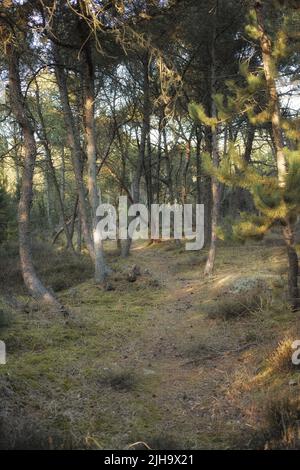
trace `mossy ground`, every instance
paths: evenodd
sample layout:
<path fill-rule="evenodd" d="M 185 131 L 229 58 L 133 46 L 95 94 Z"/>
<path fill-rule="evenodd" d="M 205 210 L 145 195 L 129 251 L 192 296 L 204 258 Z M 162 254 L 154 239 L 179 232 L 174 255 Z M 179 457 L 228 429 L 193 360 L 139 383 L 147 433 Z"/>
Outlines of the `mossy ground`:
<path fill-rule="evenodd" d="M 281 398 L 300 391 L 298 369 L 282 366 L 285 351 L 275 352 L 283 338 L 300 339 L 298 314 L 291 312 L 285 299 L 284 251 L 282 247 L 261 245 L 219 246 L 214 276 L 208 279 L 203 276 L 205 252 L 187 252 L 171 243 L 161 243 L 151 246 L 137 245 L 127 261 L 111 255 L 113 291 L 104 291 L 90 279 L 90 265 L 82 259 L 85 269 L 80 279 L 73 277 L 74 285 L 58 292 L 60 299 L 72 313 L 68 321 L 41 307 L 13 313 L 7 326 L 1 327 L 0 334 L 7 347 L 7 364 L 0 367 L 0 445 L 6 448 L 126 448 L 137 441 L 143 441 L 152 448 L 252 448 L 283 445 L 282 433 L 270 435 L 270 414 L 266 413 L 267 405 L 279 390 Z M 219 301 L 236 279 L 259 274 L 267 279 L 272 295 L 260 308 L 236 319 L 212 318 L 206 314 L 205 305 L 213 299 Z M 67 256 L 58 273 L 61 279 L 72 277 L 74 261 Z M 133 283 L 128 282 L 124 273 L 134 263 L 141 267 L 142 275 Z M 50 264 L 44 270 L 50 280 L 55 278 L 55 264 Z"/>

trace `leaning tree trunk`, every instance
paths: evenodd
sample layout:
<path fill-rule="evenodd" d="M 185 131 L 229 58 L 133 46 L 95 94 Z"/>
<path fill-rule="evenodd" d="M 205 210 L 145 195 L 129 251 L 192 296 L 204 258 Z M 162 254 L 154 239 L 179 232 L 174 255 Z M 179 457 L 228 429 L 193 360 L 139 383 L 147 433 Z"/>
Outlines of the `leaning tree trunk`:
<path fill-rule="evenodd" d="M 30 229 L 30 215 L 33 193 L 33 178 L 37 151 L 33 128 L 27 111 L 23 95 L 22 95 L 19 71 L 19 61 L 14 46 L 11 44 L 7 46 L 6 52 L 8 61 L 9 81 L 10 105 L 15 118 L 22 130 L 24 141 L 24 162 L 18 211 L 19 243 L 19 248 L 21 268 L 24 282 L 30 293 L 35 298 L 53 306 L 58 310 L 66 313 L 63 307 L 54 296 L 42 283 L 35 270 L 32 259 Z"/>
<path fill-rule="evenodd" d="M 212 175 L 211 179 L 212 197 L 211 231 L 210 246 L 204 272 L 205 275 L 211 275 L 214 267 L 216 253 L 217 233 L 217 227 L 219 215 L 220 195 L 220 188 L 219 183 L 216 177 Z M 217 115 L 217 110 L 214 98 L 216 83 L 216 62 L 215 53 L 216 31 L 217 18 L 215 18 L 214 24 L 212 45 L 211 58 L 211 116 L 216 119 Z M 214 167 L 218 167 L 219 163 L 218 143 L 217 136 L 218 128 L 215 124 L 211 129 L 211 135 L 212 143 L 211 147 L 212 153 L 212 162 Z M 217 16 L 217 10 L 215 14 Z"/>
<path fill-rule="evenodd" d="M 103 282 L 107 276 L 108 272 L 105 261 L 103 247 L 103 243 L 97 231 L 97 222 L 98 222 L 96 213 L 100 200 L 97 185 L 97 168 L 96 161 L 97 157 L 96 144 L 94 113 L 95 109 L 94 104 L 95 99 L 94 86 L 94 72 L 89 41 L 85 41 L 83 65 L 83 86 L 84 94 L 83 101 L 84 131 L 85 135 L 88 170 L 88 190 L 92 216 L 94 253 L 95 255 L 95 282 Z"/>
<path fill-rule="evenodd" d="M 281 117 L 280 104 L 276 85 L 272 55 L 272 46 L 271 41 L 265 29 L 263 10 L 263 6 L 261 1 L 256 1 L 255 8 L 260 37 L 260 45 L 262 52 L 263 65 L 267 86 L 271 111 L 271 117 L 273 140 L 275 150 L 277 165 L 279 187 L 284 188 L 286 183 L 286 164 L 284 152 L 284 144 L 281 123 Z M 287 250 L 289 269 L 288 287 L 290 300 L 294 309 L 300 308 L 298 282 L 298 256 L 295 248 L 294 231 L 294 223 L 288 216 L 284 222 L 283 235 Z"/>

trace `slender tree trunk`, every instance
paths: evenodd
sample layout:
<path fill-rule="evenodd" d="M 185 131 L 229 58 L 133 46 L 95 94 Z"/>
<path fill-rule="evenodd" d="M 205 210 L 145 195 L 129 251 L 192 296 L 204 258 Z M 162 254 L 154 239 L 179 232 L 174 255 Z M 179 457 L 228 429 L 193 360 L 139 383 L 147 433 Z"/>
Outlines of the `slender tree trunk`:
<path fill-rule="evenodd" d="M 47 162 L 46 160 L 45 171 L 45 180 L 44 178 L 46 190 L 44 195 L 45 199 L 46 212 L 48 229 L 49 229 L 51 233 L 53 229 L 52 223 L 51 212 L 51 196 L 50 181 L 48 167 Z"/>
<path fill-rule="evenodd" d="M 145 157 L 147 141 L 149 136 L 150 128 L 150 105 L 149 74 L 148 70 L 149 62 L 149 55 L 150 54 L 146 53 L 143 59 L 143 118 L 141 134 L 140 148 L 138 160 L 136 169 L 135 174 L 133 180 L 133 202 L 138 204 L 140 197 L 140 182 L 142 174 L 143 167 L 145 164 Z"/>
<path fill-rule="evenodd" d="M 78 216 L 77 231 L 77 249 L 78 253 L 81 253 L 82 247 L 82 230 L 81 217 L 80 212 Z"/>
<path fill-rule="evenodd" d="M 186 144 L 185 160 L 183 172 L 183 177 L 182 196 L 182 203 L 185 204 L 187 203 L 188 191 L 188 170 L 190 165 L 191 151 L 191 143 L 192 135 L 191 135 L 189 140 Z"/>
<path fill-rule="evenodd" d="M 32 203 L 33 191 L 33 177 L 37 152 L 34 132 L 26 107 L 22 93 L 19 71 L 19 63 L 17 55 L 13 45 L 9 43 L 6 50 L 8 62 L 10 102 L 12 111 L 23 132 L 25 153 L 24 158 L 24 165 L 21 186 L 21 191 L 18 210 L 19 242 L 19 246 L 21 269 L 25 285 L 32 296 L 49 304 L 65 314 L 67 313 L 51 292 L 45 288 L 38 276 L 33 265 L 31 249 L 30 224 L 30 212 Z"/>
<path fill-rule="evenodd" d="M 105 261 L 103 246 L 103 242 L 96 230 L 98 221 L 97 218 L 96 213 L 100 200 L 97 185 L 97 167 L 96 163 L 97 155 L 95 129 L 94 114 L 95 110 L 94 104 L 95 100 L 94 85 L 94 71 L 89 40 L 85 42 L 83 64 L 83 88 L 84 92 L 83 101 L 84 128 L 86 145 L 86 149 L 88 164 L 88 188 L 90 207 L 91 207 L 93 231 L 93 239 L 95 258 L 95 282 L 103 282 L 107 276 L 108 272 Z"/>
<path fill-rule="evenodd" d="M 169 192 L 169 202 L 174 205 L 175 198 L 174 193 L 173 182 L 173 178 L 171 160 L 168 148 L 168 144 L 167 140 L 166 129 L 165 124 L 162 131 L 163 135 L 164 151 L 166 166 L 167 180 L 167 184 Z"/>
<path fill-rule="evenodd" d="M 156 203 L 159 204 L 160 200 L 160 178 L 161 166 L 162 146 L 162 133 L 163 119 L 161 115 L 159 119 L 158 134 L 158 138 L 157 155 L 156 176 Z"/>
<path fill-rule="evenodd" d="M 65 72 L 61 64 L 61 60 L 59 50 L 57 46 L 53 44 L 53 53 L 56 64 L 55 65 L 55 69 L 64 118 L 67 131 L 69 144 L 71 149 L 72 158 L 74 171 L 79 201 L 79 207 L 82 229 L 84 239 L 91 258 L 94 260 L 95 256 L 93 243 L 90 235 L 88 219 L 88 212 L 85 197 L 85 189 L 82 176 L 81 156 L 82 156 L 80 140 L 75 123 L 72 111 L 70 106 Z"/>
<path fill-rule="evenodd" d="M 71 221 L 70 230 L 70 236 L 73 241 L 74 230 L 76 221 L 76 217 L 78 216 L 79 218 L 78 211 L 78 203 L 79 201 L 78 194 L 77 194 L 74 206 L 74 208 Z"/>
<path fill-rule="evenodd" d="M 201 131 L 197 125 L 196 130 L 196 202 L 197 204 L 201 204 L 202 199 L 201 188 L 201 137 L 202 139 Z"/>
<path fill-rule="evenodd" d="M 144 170 L 146 186 L 147 194 L 147 202 L 149 209 L 153 201 L 152 174 L 152 151 L 151 147 L 150 126 L 151 105 L 150 98 L 150 76 L 149 78 L 151 63 L 150 59 L 148 53 L 147 53 L 144 60 L 144 93 L 143 116 L 143 125 L 144 131 L 145 143 L 143 143 L 143 138 L 141 144 L 144 145 L 144 156 L 143 160 L 144 164 Z"/>
<path fill-rule="evenodd" d="M 240 212 L 245 210 L 246 207 L 248 210 L 253 208 L 253 204 L 251 195 L 248 190 L 243 188 L 238 187 L 232 191 L 231 203 L 230 205 L 232 216 L 234 217 L 238 216 Z M 251 160 L 251 156 L 252 150 L 255 134 L 255 128 L 249 121 L 247 127 L 246 133 L 247 132 L 246 138 L 245 149 L 243 158 L 246 163 L 249 164 Z"/>
<path fill-rule="evenodd" d="M 65 149 L 64 145 L 62 145 L 61 152 L 61 177 L 60 190 L 61 200 L 64 207 L 65 199 L 65 194 L 66 182 L 66 178 L 65 173 L 66 175 L 65 168 Z"/>
<path fill-rule="evenodd" d="M 212 201 L 212 181 L 210 175 L 204 175 L 203 180 L 203 188 L 202 201 L 204 205 L 204 221 L 205 247 L 208 247 L 210 245 L 212 224 L 211 225 Z M 205 151 L 211 155 L 212 155 L 212 144 L 211 129 L 205 126 L 204 133 L 205 147 Z"/>
<path fill-rule="evenodd" d="M 20 198 L 21 181 L 20 172 L 20 158 L 19 153 L 22 152 L 22 145 L 18 146 L 17 131 L 17 126 L 15 122 L 13 125 L 13 134 L 14 154 L 14 160 L 16 179 L 16 197 L 18 202 Z"/>
<path fill-rule="evenodd" d="M 216 177 L 212 175 L 211 179 L 212 189 L 212 204 L 211 227 L 211 235 L 209 251 L 204 271 L 204 275 L 211 275 L 214 267 L 216 251 L 217 233 L 217 227 L 219 215 L 220 195 L 220 188 L 219 183 Z M 216 119 L 217 115 L 217 111 L 214 99 L 214 95 L 216 91 L 216 60 L 215 53 L 216 31 L 217 16 L 218 12 L 216 11 L 215 15 L 216 15 L 214 23 L 211 58 L 211 116 Z M 218 127 L 215 124 L 211 129 L 212 164 L 217 168 L 219 164 L 218 137 L 217 135 L 218 131 Z"/>
<path fill-rule="evenodd" d="M 147 144 L 147 149 L 145 161 L 146 161 L 145 168 L 145 175 L 147 194 L 147 203 L 149 208 L 150 208 L 152 203 L 153 203 L 153 197 L 152 176 L 152 154 L 151 145 L 150 132 L 148 133 Z M 149 124 L 149 129 L 150 127 L 150 122 Z"/>
<path fill-rule="evenodd" d="M 140 184 L 144 163 L 145 165 L 145 157 L 147 140 L 149 136 L 150 128 L 150 114 L 149 75 L 148 67 L 149 63 L 149 55 L 147 51 L 143 59 L 143 73 L 144 71 L 143 80 L 143 119 L 141 133 L 141 142 L 140 142 L 138 159 L 132 183 L 132 198 L 134 204 L 139 203 L 140 199 Z M 123 240 L 121 254 L 123 257 L 127 257 L 130 252 L 131 243 L 132 241 L 130 237 L 128 236 L 127 240 Z"/>
<path fill-rule="evenodd" d="M 47 176 L 49 170 L 51 175 L 51 176 L 58 200 L 61 214 L 62 222 L 67 242 L 67 248 L 71 248 L 72 251 L 74 251 L 73 243 L 72 242 L 72 238 L 70 235 L 67 223 L 67 220 L 64 207 L 63 196 L 57 180 L 56 175 L 55 168 L 53 163 L 51 151 L 48 138 L 45 124 L 43 114 L 41 109 L 38 83 L 36 80 L 36 93 L 37 109 L 41 127 L 42 133 L 40 137 L 42 141 L 44 147 L 46 159 L 47 167 Z M 49 182 L 47 186 L 49 187 Z"/>
<path fill-rule="evenodd" d="M 247 164 L 249 164 L 251 160 L 251 156 L 253 145 L 255 134 L 255 129 L 254 125 L 249 122 L 247 128 L 247 137 L 246 142 L 244 155 L 244 159 Z"/>

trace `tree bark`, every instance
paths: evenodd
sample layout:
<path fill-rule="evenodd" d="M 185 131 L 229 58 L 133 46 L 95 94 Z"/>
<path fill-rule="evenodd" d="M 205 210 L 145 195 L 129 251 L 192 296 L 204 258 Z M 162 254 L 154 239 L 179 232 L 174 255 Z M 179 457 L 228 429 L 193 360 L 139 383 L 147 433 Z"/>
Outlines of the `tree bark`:
<path fill-rule="evenodd" d="M 211 230 L 210 246 L 204 272 L 205 275 L 211 275 L 214 267 L 216 251 L 217 233 L 217 227 L 219 215 L 220 197 L 220 186 L 216 176 L 211 176 L 212 200 Z M 216 9 L 213 32 L 211 59 L 211 116 L 216 119 L 217 115 L 217 111 L 214 99 L 214 95 L 216 91 L 216 63 L 215 50 L 217 18 L 217 7 Z M 218 126 L 214 125 L 211 129 L 211 138 L 212 160 L 213 166 L 218 167 L 219 163 L 218 140 L 217 134 L 218 132 Z"/>
<path fill-rule="evenodd" d="M 74 251 L 72 240 L 69 231 L 64 207 L 63 196 L 61 189 L 57 180 L 50 147 L 43 115 L 41 108 L 40 101 L 39 89 L 37 79 L 36 82 L 36 92 L 37 110 L 40 122 L 42 134 L 40 137 L 42 141 L 44 147 L 45 153 L 46 158 L 47 168 L 50 172 L 53 183 L 58 199 L 60 211 L 61 211 L 62 223 L 66 238 L 67 242 L 67 247 Z"/>
<path fill-rule="evenodd" d="M 262 9 L 263 8 L 262 1 L 256 1 L 255 6 L 256 15 L 260 34 L 260 45 L 262 53 L 263 64 L 269 98 L 271 113 L 272 130 L 274 142 L 277 164 L 279 186 L 283 188 L 285 184 L 286 166 L 283 138 L 281 126 L 281 116 L 279 99 L 274 74 L 274 66 L 272 56 L 272 46 L 271 41 L 265 29 L 263 12 Z"/>
<path fill-rule="evenodd" d="M 271 110 L 271 118 L 273 141 L 277 163 L 278 181 L 279 187 L 284 188 L 286 183 L 286 164 L 284 152 L 284 146 L 283 135 L 281 125 L 281 117 L 280 104 L 275 79 L 274 66 L 272 56 L 272 46 L 271 41 L 265 29 L 262 0 L 258 0 L 255 4 L 256 17 L 260 33 L 260 44 L 262 52 L 262 56 L 265 75 L 269 97 Z M 283 236 L 286 245 L 289 268 L 288 283 L 288 288 L 290 300 L 294 310 L 300 309 L 300 304 L 298 284 L 298 257 L 295 245 L 294 228 L 295 224 L 291 217 L 287 217 L 284 221 Z"/>
<path fill-rule="evenodd" d="M 202 199 L 201 186 L 201 142 L 202 138 L 201 129 L 198 125 L 196 128 L 196 202 L 197 204 L 201 204 Z"/>
<path fill-rule="evenodd" d="M 150 53 L 146 52 L 142 62 L 143 68 L 143 119 L 141 133 L 141 139 L 140 143 L 138 159 L 132 183 L 132 199 L 134 204 L 139 203 L 140 201 L 140 184 L 143 168 L 145 164 L 145 157 L 147 141 L 149 137 L 150 129 L 150 100 L 149 89 L 150 85 L 149 80 L 149 74 L 148 70 L 149 62 L 149 54 Z M 132 239 L 129 237 L 122 242 L 121 255 L 124 257 L 129 256 Z"/>
<path fill-rule="evenodd" d="M 88 219 L 88 212 L 85 197 L 85 187 L 83 181 L 81 159 L 82 156 L 80 140 L 76 127 L 72 111 L 69 102 L 67 84 L 65 72 L 62 65 L 58 47 L 54 43 L 53 48 L 53 53 L 55 61 L 55 70 L 60 96 L 69 144 L 71 149 L 72 159 L 76 183 L 79 201 L 79 210 L 83 235 L 87 248 L 92 259 L 95 260 L 94 246 L 90 235 Z"/>
<path fill-rule="evenodd" d="M 92 215 L 93 237 L 95 260 L 95 281 L 102 283 L 107 276 L 108 272 L 106 265 L 103 248 L 103 243 L 96 231 L 98 221 L 96 213 L 100 200 L 97 185 L 97 166 L 96 161 L 97 157 L 94 114 L 95 110 L 94 71 L 90 44 L 89 40 L 85 40 L 83 63 L 83 105 L 84 127 L 85 138 L 88 169 L 88 189 L 90 206 Z"/>
<path fill-rule="evenodd" d="M 8 62 L 10 103 L 12 111 L 18 123 L 22 130 L 24 141 L 24 163 L 21 186 L 21 190 L 18 210 L 19 248 L 21 268 L 24 282 L 30 293 L 34 297 L 52 306 L 57 310 L 66 314 L 68 314 L 55 297 L 42 283 L 37 274 L 33 264 L 31 248 L 30 225 L 30 215 L 33 193 L 33 178 L 37 151 L 33 127 L 31 123 L 21 90 L 21 84 L 19 72 L 19 61 L 13 43 L 7 45 L 6 51 Z"/>

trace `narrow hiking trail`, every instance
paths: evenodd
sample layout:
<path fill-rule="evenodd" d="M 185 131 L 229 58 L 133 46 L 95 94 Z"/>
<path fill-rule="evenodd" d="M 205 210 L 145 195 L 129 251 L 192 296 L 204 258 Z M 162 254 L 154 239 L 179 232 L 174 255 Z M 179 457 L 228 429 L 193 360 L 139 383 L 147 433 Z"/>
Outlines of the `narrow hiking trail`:
<path fill-rule="evenodd" d="M 240 247 L 219 247 L 215 273 L 210 279 L 203 276 L 205 253 L 188 252 L 169 243 L 151 246 L 136 245 L 127 261 L 113 255 L 111 262 L 115 273 L 112 277 L 113 291 L 104 291 L 90 279 L 61 292 L 59 298 L 72 312 L 72 318 L 66 322 L 49 312 L 35 309 L 28 313 L 16 315 L 14 322 L 3 336 L 7 346 L 8 358 L 7 366 L 0 369 L 0 391 L 5 398 L 0 405 L 0 437 L 5 436 L 6 447 L 33 448 L 87 448 L 124 449 L 141 440 L 154 449 L 195 448 L 252 448 L 256 446 L 263 414 L 260 395 L 265 390 L 256 383 L 257 375 L 287 329 L 295 327 L 295 320 L 282 305 L 230 320 L 208 317 L 204 306 L 213 299 L 225 298 L 227 286 L 245 276 L 260 275 L 270 279 L 278 279 L 285 260 L 282 248 L 257 244 Z M 127 282 L 126 271 L 135 264 L 140 267 L 142 274 L 135 282 Z"/>
<path fill-rule="evenodd" d="M 152 272 L 160 281 L 164 293 L 158 305 L 148 314 L 151 322 L 140 339 L 139 353 L 136 357 L 136 367 L 143 369 L 148 373 L 158 377 L 155 393 L 153 397 L 156 407 L 163 418 L 163 428 L 165 433 L 178 439 L 178 431 L 192 446 L 207 448 L 246 445 L 250 445 L 252 432 L 257 430 L 251 421 L 252 404 L 248 396 L 241 402 L 240 391 L 235 389 L 236 383 L 253 371 L 252 348 L 259 345 L 252 329 L 258 329 L 251 319 L 239 319 L 237 323 L 210 319 L 203 313 L 203 305 L 217 295 L 220 289 L 239 277 L 254 274 L 259 270 L 268 272 L 265 266 L 265 247 L 246 248 L 238 260 L 235 255 L 236 251 L 234 247 L 220 254 L 222 267 L 216 265 L 216 274 L 210 278 L 203 277 L 204 255 L 183 253 L 178 256 L 178 250 L 165 251 L 156 247 L 134 250 L 132 257 L 134 262 Z M 243 263 L 243 253 L 247 259 L 247 264 Z M 254 341 L 249 330 L 255 337 Z"/>

